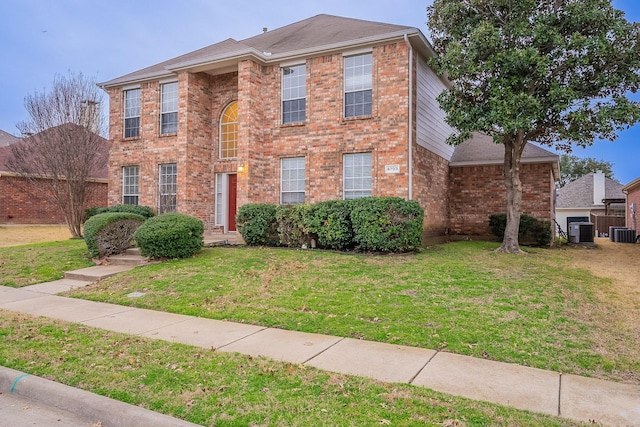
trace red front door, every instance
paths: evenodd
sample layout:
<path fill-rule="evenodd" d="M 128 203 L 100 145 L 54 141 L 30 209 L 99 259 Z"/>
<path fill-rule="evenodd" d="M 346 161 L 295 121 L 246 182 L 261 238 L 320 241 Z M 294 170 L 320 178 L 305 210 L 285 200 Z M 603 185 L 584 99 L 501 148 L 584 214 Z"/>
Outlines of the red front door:
<path fill-rule="evenodd" d="M 228 177 L 228 231 L 236 231 L 236 223 L 235 219 L 237 211 L 237 175 L 231 173 Z"/>

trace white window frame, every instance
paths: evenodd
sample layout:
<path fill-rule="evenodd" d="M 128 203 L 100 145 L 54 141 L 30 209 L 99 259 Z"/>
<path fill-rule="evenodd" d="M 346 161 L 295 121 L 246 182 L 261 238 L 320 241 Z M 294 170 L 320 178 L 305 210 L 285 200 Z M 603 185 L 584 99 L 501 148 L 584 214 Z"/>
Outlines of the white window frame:
<path fill-rule="evenodd" d="M 215 191 L 216 191 L 215 195 L 216 199 L 215 204 L 215 224 L 218 226 L 222 226 L 226 229 L 227 228 L 228 192 L 228 174 L 222 173 L 217 173 L 216 176 Z"/>
<path fill-rule="evenodd" d="M 299 64 L 281 67 L 282 81 L 282 102 L 281 106 L 282 110 L 282 124 L 287 124 L 304 123 L 306 120 L 306 64 Z M 292 105 L 297 102 L 297 107 L 295 110 L 287 108 L 287 105 Z M 302 108 L 299 107 L 302 103 Z"/>
<path fill-rule="evenodd" d="M 177 207 L 177 164 L 174 163 L 159 164 L 158 195 L 158 214 L 173 212 L 175 212 Z"/>
<path fill-rule="evenodd" d="M 122 167 L 122 203 L 124 204 L 139 205 L 139 166 L 135 165 L 131 165 Z M 132 198 L 135 197 L 135 203 L 130 203 L 128 198 Z"/>
<path fill-rule="evenodd" d="M 178 130 L 178 105 L 179 101 L 178 94 L 178 81 L 174 81 L 161 84 L 161 103 L 160 126 L 160 135 L 176 134 Z"/>
<path fill-rule="evenodd" d="M 140 88 L 132 88 L 123 90 L 124 104 L 124 119 L 123 134 L 124 138 L 140 138 L 140 121 L 141 99 L 141 92 Z M 136 122 L 136 126 L 127 125 L 132 121 Z M 132 133 L 128 135 L 128 131 L 132 131 Z"/>
<path fill-rule="evenodd" d="M 343 154 L 343 199 L 356 199 L 358 198 L 372 196 L 373 182 L 373 176 L 372 152 L 364 152 L 362 153 L 353 153 Z"/>
<path fill-rule="evenodd" d="M 343 59 L 344 63 L 343 72 L 344 95 L 343 99 L 344 105 L 343 113 L 345 118 L 360 117 L 367 117 L 372 115 L 373 107 L 373 54 L 370 52 L 346 56 Z M 347 100 L 352 97 L 362 98 L 356 102 L 348 102 Z"/>
<path fill-rule="evenodd" d="M 294 204 L 305 203 L 306 195 L 305 189 L 306 185 L 306 172 L 305 157 L 294 157 L 290 158 L 281 158 L 281 185 L 280 204 Z"/>

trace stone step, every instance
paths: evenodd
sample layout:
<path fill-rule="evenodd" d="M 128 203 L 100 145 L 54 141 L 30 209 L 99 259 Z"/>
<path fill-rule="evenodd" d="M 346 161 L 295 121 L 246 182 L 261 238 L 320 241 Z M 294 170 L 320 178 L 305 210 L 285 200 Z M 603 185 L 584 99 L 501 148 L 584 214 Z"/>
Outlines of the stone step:
<path fill-rule="evenodd" d="M 148 258 L 140 255 L 126 253 L 124 254 L 110 256 L 106 259 L 110 265 L 116 265 L 137 266 L 144 265 L 148 263 Z"/>
<path fill-rule="evenodd" d="M 125 254 L 128 255 L 136 255 L 140 256 L 141 255 L 141 251 L 139 247 L 134 247 L 126 250 Z"/>
<path fill-rule="evenodd" d="M 210 232 L 204 234 L 204 242 L 205 246 L 212 246 L 235 245 L 244 245 L 245 243 L 240 233 L 236 232 L 222 233 L 214 232 Z"/>
<path fill-rule="evenodd" d="M 132 269 L 132 266 L 124 265 L 106 265 L 104 266 L 95 266 L 67 272 L 65 274 L 65 279 L 86 281 L 88 282 L 92 282 Z"/>

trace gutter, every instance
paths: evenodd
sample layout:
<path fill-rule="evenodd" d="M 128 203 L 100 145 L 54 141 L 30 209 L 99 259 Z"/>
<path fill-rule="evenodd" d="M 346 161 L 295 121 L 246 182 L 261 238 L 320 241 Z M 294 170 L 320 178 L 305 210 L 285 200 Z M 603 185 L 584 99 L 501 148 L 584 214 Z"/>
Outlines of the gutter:
<path fill-rule="evenodd" d="M 409 84 L 409 94 L 408 107 L 409 111 L 408 124 L 408 200 L 413 200 L 413 160 L 412 156 L 413 138 L 413 85 L 413 49 L 409 41 L 407 33 L 404 33 L 404 40 L 408 47 L 409 51 L 409 59 L 408 74 Z"/>

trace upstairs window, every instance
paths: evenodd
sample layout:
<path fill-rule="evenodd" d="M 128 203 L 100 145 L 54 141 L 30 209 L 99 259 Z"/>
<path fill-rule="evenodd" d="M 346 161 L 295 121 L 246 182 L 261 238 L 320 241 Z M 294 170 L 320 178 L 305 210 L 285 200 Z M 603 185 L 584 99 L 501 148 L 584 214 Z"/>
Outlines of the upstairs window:
<path fill-rule="evenodd" d="M 305 157 L 299 157 L 297 158 L 285 158 L 281 160 L 281 204 L 296 204 L 305 202 Z"/>
<path fill-rule="evenodd" d="M 220 124 L 220 158 L 233 158 L 237 157 L 238 125 L 238 107 L 237 102 L 234 102 L 228 106 L 223 113 Z"/>
<path fill-rule="evenodd" d="M 161 107 L 160 130 L 161 135 L 177 133 L 178 127 L 178 82 L 172 82 L 172 83 L 161 84 Z"/>
<path fill-rule="evenodd" d="M 372 155 L 369 151 L 368 153 L 344 154 L 343 159 L 343 199 L 355 199 L 372 195 Z"/>
<path fill-rule="evenodd" d="M 124 138 L 138 138 L 140 135 L 140 89 L 124 90 Z"/>
<path fill-rule="evenodd" d="M 282 68 L 282 124 L 301 123 L 306 120 L 306 64 Z"/>
<path fill-rule="evenodd" d="M 344 114 L 345 118 L 353 117 L 368 116 L 372 115 L 372 53 L 360 55 L 344 57 Z"/>
<path fill-rule="evenodd" d="M 121 203 L 131 205 L 138 205 L 138 200 L 139 196 L 138 192 L 139 182 L 139 166 L 126 166 L 122 168 L 122 174 L 123 180 L 122 187 L 123 199 Z"/>

